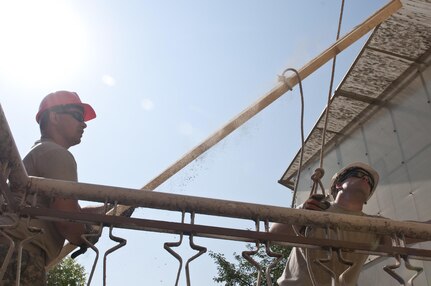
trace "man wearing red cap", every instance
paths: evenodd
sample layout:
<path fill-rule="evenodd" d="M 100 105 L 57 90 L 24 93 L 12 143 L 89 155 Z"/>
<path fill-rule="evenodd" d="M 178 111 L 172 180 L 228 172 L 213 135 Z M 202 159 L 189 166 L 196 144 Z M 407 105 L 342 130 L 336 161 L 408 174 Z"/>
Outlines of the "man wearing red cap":
<path fill-rule="evenodd" d="M 75 92 L 63 91 L 57 91 L 46 96 L 42 101 L 35 119 L 40 126 L 41 138 L 35 144 L 23 161 L 28 174 L 32 176 L 71 181 L 77 181 L 77 165 L 73 156 L 68 150 L 72 146 L 79 144 L 84 131 L 87 126 L 86 122 L 96 117 L 95 111 L 89 104 L 83 103 Z M 85 245 L 85 242 L 80 235 L 88 233 L 88 226 L 81 224 L 62 221 L 52 222 L 41 220 L 31 220 L 29 225 L 23 218 L 16 227 L 10 228 L 7 232 L 14 240 L 19 241 L 34 235 L 29 226 L 44 230 L 24 245 L 21 261 L 20 278 L 21 285 L 46 285 L 45 265 L 57 257 L 66 239 L 71 243 L 77 245 Z M 89 212 L 101 212 L 101 208 L 81 208 L 76 199 L 50 198 L 38 195 L 37 206 L 47 207 L 64 211 Z M 14 254 L 11 259 L 7 270 L 0 285 L 14 285 L 17 273 L 17 258 Z M 3 262 L 9 245 L 0 241 L 0 258 Z M 5 217 L 0 217 L 0 224 L 7 225 L 9 221 Z M 18 193 L 16 199 L 21 199 L 23 194 Z M 31 203 L 31 197 L 26 201 Z"/>

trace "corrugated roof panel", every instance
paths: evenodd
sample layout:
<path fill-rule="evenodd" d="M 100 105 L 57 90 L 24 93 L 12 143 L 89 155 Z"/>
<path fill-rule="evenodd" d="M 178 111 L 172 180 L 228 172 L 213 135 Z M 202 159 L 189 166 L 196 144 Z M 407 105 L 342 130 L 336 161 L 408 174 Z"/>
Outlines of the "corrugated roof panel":
<path fill-rule="evenodd" d="M 417 58 L 428 50 L 431 44 L 431 3 L 428 1 L 408 0 L 410 1 L 403 1 L 403 6 L 399 11 L 386 21 L 382 23 L 375 33 L 369 44 L 370 47 L 378 48 L 399 55 L 413 58 Z"/>
<path fill-rule="evenodd" d="M 406 70 L 412 63 L 409 61 L 376 51 L 365 48 L 361 56 L 349 72 L 348 77 L 347 76 L 340 87 L 341 90 L 369 97 L 376 98 L 380 96 L 384 90 Z"/>

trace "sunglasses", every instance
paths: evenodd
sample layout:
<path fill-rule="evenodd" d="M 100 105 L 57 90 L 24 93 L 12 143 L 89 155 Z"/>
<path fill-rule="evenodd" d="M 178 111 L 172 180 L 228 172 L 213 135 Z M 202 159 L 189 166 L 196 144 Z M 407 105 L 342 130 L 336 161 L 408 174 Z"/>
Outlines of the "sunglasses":
<path fill-rule="evenodd" d="M 366 177 L 367 179 L 367 181 L 371 189 L 371 191 L 374 187 L 374 182 L 373 178 L 369 173 L 364 170 L 360 169 L 353 169 L 349 171 L 343 176 L 341 181 L 343 181 L 349 177 L 353 177 L 360 178 Z"/>
<path fill-rule="evenodd" d="M 84 118 L 84 114 L 78 111 L 58 111 L 57 113 L 63 114 L 67 114 L 71 116 L 76 120 L 81 123 L 85 121 Z"/>

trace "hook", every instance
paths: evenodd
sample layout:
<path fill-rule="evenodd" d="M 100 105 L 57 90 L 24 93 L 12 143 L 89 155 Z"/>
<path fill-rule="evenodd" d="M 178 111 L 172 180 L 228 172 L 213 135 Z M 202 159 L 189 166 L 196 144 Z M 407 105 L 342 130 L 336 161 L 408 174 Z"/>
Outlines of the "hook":
<path fill-rule="evenodd" d="M 383 269 L 386 272 L 396 280 L 400 283 L 399 284 L 404 286 L 405 284 L 405 282 L 403 278 L 394 271 L 394 269 L 396 269 L 400 267 L 401 263 L 401 258 L 399 254 L 396 254 L 395 256 L 394 254 L 395 264 L 389 265 L 384 266 Z M 391 238 L 392 244 L 392 246 L 399 246 L 400 244 L 400 242 L 398 237 L 395 233 Z"/>
<path fill-rule="evenodd" d="M 182 259 L 180 255 L 171 248 L 174 247 L 178 247 L 181 245 L 183 238 L 183 233 L 180 233 L 180 238 L 178 242 L 168 242 L 164 243 L 164 248 L 173 256 L 179 261 L 179 266 L 176 279 L 175 286 L 177 286 L 179 281 L 180 276 L 182 267 Z M 181 223 L 184 223 L 185 215 L 185 211 L 182 211 L 182 216 Z"/>
<path fill-rule="evenodd" d="M 394 271 L 392 270 L 399 268 L 401 264 L 401 260 L 399 255 L 395 255 L 394 257 L 396 261 L 395 264 L 391 265 L 387 265 L 383 267 L 384 271 L 385 271 L 400 283 L 400 285 L 405 285 L 405 282 L 403 278 Z"/>
<path fill-rule="evenodd" d="M 193 256 L 186 262 L 186 267 L 185 265 L 186 272 L 187 286 L 189 286 L 191 285 L 190 280 L 189 263 L 198 257 L 205 253 L 206 253 L 207 249 L 206 247 L 200 246 L 195 244 L 193 240 L 193 236 L 192 232 L 189 236 L 189 244 L 192 249 L 195 250 L 199 251 L 198 253 Z M 191 214 L 191 223 L 193 226 L 194 222 L 195 214 L 193 211 Z"/>
<path fill-rule="evenodd" d="M 334 281 L 335 281 L 336 274 L 327 266 L 323 263 L 327 263 L 331 261 L 333 256 L 333 251 L 332 247 L 331 247 L 327 249 L 327 257 L 325 258 L 315 259 L 317 260 L 311 261 L 314 263 L 321 267 L 321 268 L 331 276 L 333 282 Z M 305 254 L 307 265 L 308 270 L 313 286 L 319 285 L 316 282 L 311 263 L 309 260 L 309 250 L 307 247 L 305 250 Z M 325 239 L 329 239 L 330 228 L 327 226 L 325 229 Z M 307 226 L 305 234 L 305 237 L 308 237 L 311 228 Z"/>
<path fill-rule="evenodd" d="M 415 266 L 413 266 L 410 262 L 408 258 L 409 257 L 405 255 L 405 257 L 403 254 L 402 259 L 404 260 L 406 268 L 409 270 L 416 271 L 416 273 L 407 281 L 407 285 L 410 286 L 414 286 L 413 281 L 415 279 L 423 272 L 423 267 Z"/>
<path fill-rule="evenodd" d="M 342 263 L 343 264 L 348 266 L 346 270 L 345 270 L 340 274 L 338 278 L 338 283 L 339 281 L 340 285 L 347 285 L 346 280 L 345 282 L 345 277 L 349 271 L 353 269 L 353 267 L 356 263 L 353 262 L 344 258 L 343 256 L 343 252 L 341 249 L 337 249 L 337 253 L 338 261 Z M 339 227 L 335 228 L 336 239 L 340 240 L 339 235 Z"/>
<path fill-rule="evenodd" d="M 338 278 L 340 285 L 347 285 L 345 278 L 351 269 L 352 270 L 355 263 L 351 261 L 344 258 L 343 256 L 343 252 L 341 249 L 337 249 L 337 255 L 339 262 L 341 262 L 343 264 L 348 266 L 346 270 L 345 270 L 340 274 Z"/>
<path fill-rule="evenodd" d="M 251 257 L 253 255 L 257 254 L 260 248 L 260 243 L 257 239 L 256 244 L 256 248 L 255 250 L 245 251 L 242 252 L 242 256 L 258 270 L 257 283 L 256 285 L 259 286 L 261 285 L 261 278 L 262 268 L 258 262 Z M 258 218 L 255 222 L 256 227 L 256 231 L 259 232 L 259 222 Z"/>
<path fill-rule="evenodd" d="M 266 268 L 265 273 L 266 277 L 267 285 L 273 285 L 272 282 L 272 280 L 270 274 L 271 270 L 275 267 L 282 258 L 284 256 L 280 253 L 276 253 L 271 250 L 271 243 L 270 241 L 266 241 L 265 243 L 265 247 L 266 253 L 269 257 L 275 257 L 275 258 Z M 267 218 L 265 221 L 265 230 L 268 234 L 269 230 L 269 221 Z"/>
<path fill-rule="evenodd" d="M 409 286 L 413 286 L 414 285 L 413 282 L 423 271 L 423 267 L 415 266 L 414 266 L 411 264 L 407 255 L 401 255 L 401 257 L 404 261 L 405 267 L 409 270 L 415 271 L 416 273 L 407 281 L 407 285 Z M 406 242 L 404 234 L 401 233 L 399 237 L 398 236 L 399 240 L 401 246 L 404 247 L 406 246 Z"/>
<path fill-rule="evenodd" d="M 106 285 L 106 272 L 107 256 L 113 252 L 126 245 L 127 244 L 127 240 L 123 238 L 117 237 L 119 236 L 114 236 L 112 232 L 113 231 L 113 227 L 112 224 L 109 228 L 109 238 L 113 241 L 119 243 L 106 251 L 104 255 L 103 266 L 103 285 Z M 115 201 L 113 209 L 113 214 L 115 217 L 117 210 L 117 201 Z M 105 203 L 105 207 L 107 207 L 107 203 Z"/>
<path fill-rule="evenodd" d="M 90 231 L 87 233 L 81 235 L 81 237 L 85 242 L 87 246 L 93 250 L 96 254 L 89 277 L 87 284 L 88 285 L 90 285 L 94 274 L 97 263 L 99 256 L 99 251 L 95 244 L 97 242 L 101 235 L 103 228 L 103 223 L 99 224 L 101 225 L 95 227 L 93 226 L 92 226 Z M 95 241 L 94 243 L 91 241 Z"/>

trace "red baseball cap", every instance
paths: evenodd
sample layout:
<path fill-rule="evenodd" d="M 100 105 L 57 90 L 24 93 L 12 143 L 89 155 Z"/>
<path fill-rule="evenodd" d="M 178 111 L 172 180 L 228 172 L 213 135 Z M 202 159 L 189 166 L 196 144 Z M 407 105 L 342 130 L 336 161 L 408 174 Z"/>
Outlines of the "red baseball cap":
<path fill-rule="evenodd" d="M 39 124 L 41 115 L 46 111 L 54 107 L 68 105 L 77 105 L 83 107 L 84 117 L 84 121 L 88 121 L 95 118 L 96 114 L 93 108 L 88 104 L 82 103 L 77 93 L 68 91 L 57 91 L 47 95 L 40 103 L 39 110 L 36 116 L 36 120 Z"/>

